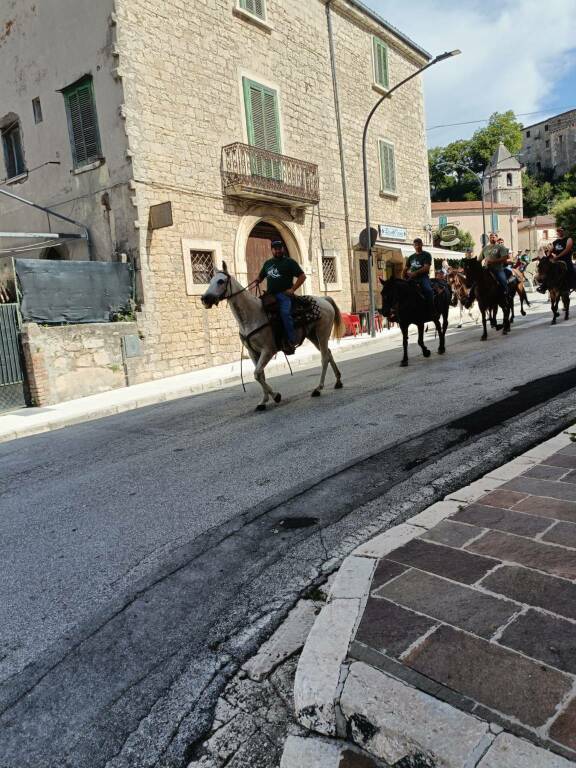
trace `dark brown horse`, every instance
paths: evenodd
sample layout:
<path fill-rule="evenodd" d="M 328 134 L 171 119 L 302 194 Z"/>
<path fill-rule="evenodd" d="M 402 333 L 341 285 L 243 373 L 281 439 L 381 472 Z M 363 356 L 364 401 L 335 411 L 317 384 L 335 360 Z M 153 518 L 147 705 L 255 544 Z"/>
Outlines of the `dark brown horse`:
<path fill-rule="evenodd" d="M 551 306 L 553 316 L 552 325 L 556 324 L 560 313 L 558 310 L 560 299 L 562 299 L 565 316 L 565 320 L 569 319 L 570 296 L 570 278 L 566 264 L 561 261 L 554 261 L 548 256 L 544 256 L 538 260 L 538 265 L 536 278 L 541 284 L 544 280 L 549 293 Z"/>
<path fill-rule="evenodd" d="M 502 290 L 496 280 L 490 273 L 488 269 L 482 267 L 481 263 L 475 259 L 464 259 L 462 262 L 468 284 L 474 285 L 475 295 L 481 312 L 483 328 L 482 340 L 487 340 L 487 318 L 494 317 L 499 306 L 502 310 L 504 319 L 502 329 L 504 336 L 510 332 L 510 299 Z"/>
<path fill-rule="evenodd" d="M 416 324 L 418 331 L 418 343 L 425 358 L 430 357 L 431 353 L 424 343 L 424 326 L 429 321 L 433 320 L 439 339 L 438 354 L 445 354 L 445 336 L 448 325 L 448 317 L 451 294 L 450 288 L 447 283 L 433 280 L 434 293 L 435 317 L 432 318 L 426 301 L 412 281 L 395 278 L 391 278 L 385 281 L 380 278 L 382 286 L 382 314 L 390 320 L 398 322 L 403 336 L 403 358 L 400 366 L 408 366 L 408 329 L 411 324 Z"/>

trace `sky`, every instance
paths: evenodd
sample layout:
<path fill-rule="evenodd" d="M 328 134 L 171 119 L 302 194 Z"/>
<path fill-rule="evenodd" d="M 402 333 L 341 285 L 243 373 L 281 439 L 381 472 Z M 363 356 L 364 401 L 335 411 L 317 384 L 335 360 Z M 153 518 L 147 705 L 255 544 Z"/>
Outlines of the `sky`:
<path fill-rule="evenodd" d="M 401 0 L 364 0 L 367 5 L 433 55 L 457 48 L 462 49 L 462 55 L 439 63 L 424 74 L 427 119 L 428 127 L 487 118 L 495 111 L 514 110 L 524 125 L 529 125 L 559 112 L 576 107 L 576 0 Z M 428 146 L 443 146 L 453 140 L 468 137 L 487 122 L 428 130 Z M 536 114 L 519 115 L 544 110 Z"/>

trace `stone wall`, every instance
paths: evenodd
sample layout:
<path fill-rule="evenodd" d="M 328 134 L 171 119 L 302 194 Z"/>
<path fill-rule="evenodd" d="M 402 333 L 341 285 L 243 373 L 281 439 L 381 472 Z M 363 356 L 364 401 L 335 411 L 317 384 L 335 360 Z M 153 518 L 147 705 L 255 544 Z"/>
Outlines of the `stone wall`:
<path fill-rule="evenodd" d="M 135 382 L 140 374 L 142 357 L 125 357 L 122 338 L 131 336 L 137 347 L 137 327 L 135 322 L 72 325 L 49 327 L 28 323 L 23 326 L 22 342 L 26 366 L 31 405 L 43 406 L 123 387 Z"/>

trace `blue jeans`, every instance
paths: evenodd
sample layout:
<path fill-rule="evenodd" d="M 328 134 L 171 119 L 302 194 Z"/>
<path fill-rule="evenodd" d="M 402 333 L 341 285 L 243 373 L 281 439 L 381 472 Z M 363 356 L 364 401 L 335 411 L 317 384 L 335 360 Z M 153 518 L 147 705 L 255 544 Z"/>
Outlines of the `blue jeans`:
<path fill-rule="evenodd" d="M 292 344 L 295 344 L 296 340 L 296 336 L 292 314 L 292 297 L 284 293 L 275 293 L 281 319 L 283 324 L 288 341 Z"/>
<path fill-rule="evenodd" d="M 503 269 L 498 270 L 493 268 L 492 273 L 495 277 L 506 294 L 508 290 L 508 277 L 506 271 Z"/>
<path fill-rule="evenodd" d="M 427 275 L 423 275 L 414 279 L 416 283 L 420 288 L 423 295 L 430 304 L 433 304 L 434 295 L 429 276 Z"/>

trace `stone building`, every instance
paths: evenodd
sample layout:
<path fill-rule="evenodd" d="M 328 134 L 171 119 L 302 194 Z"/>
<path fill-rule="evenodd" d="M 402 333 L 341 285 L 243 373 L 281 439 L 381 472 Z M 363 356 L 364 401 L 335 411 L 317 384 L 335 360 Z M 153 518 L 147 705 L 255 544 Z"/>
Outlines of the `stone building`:
<path fill-rule="evenodd" d="M 484 203 L 484 220 L 481 201 L 455 201 L 451 202 L 432 202 L 432 215 L 435 229 L 440 229 L 445 226 L 452 224 L 471 234 L 474 244 L 473 253 L 478 255 L 482 247 L 484 231 L 488 234 L 493 231 L 503 238 L 506 246 L 514 253 L 521 247 L 519 240 L 519 214 L 517 206 L 505 202 Z"/>
<path fill-rule="evenodd" d="M 514 208 L 518 217 L 523 218 L 523 191 L 522 178 L 523 166 L 517 157 L 513 156 L 501 141 L 485 171 L 485 175 L 483 192 L 485 203 L 502 203 Z"/>
<path fill-rule="evenodd" d="M 129 259 L 135 269 L 143 357 L 139 380 L 179 373 L 228 361 L 239 355 L 239 343 L 232 317 L 225 305 L 207 312 L 199 299 L 213 271 L 224 260 L 244 284 L 253 279 L 268 252 L 271 238 L 280 236 L 307 274 L 306 293 L 330 293 L 344 310 L 368 306 L 367 260 L 357 241 L 363 225 L 363 192 L 360 153 L 363 123 L 372 105 L 387 89 L 430 60 L 428 53 L 357 0 L 195 0 L 193 4 L 172 0 L 60 0 L 57 10 L 34 0 L 9 0 L 9 18 L 0 37 L 0 60 L 5 76 L 0 83 L 0 126 L 5 157 L 2 187 L 88 226 L 92 244 L 64 240 L 76 227 L 58 222 L 63 239 L 37 247 L 35 254 L 47 258 Z M 383 274 L 387 262 L 400 259 L 414 236 L 429 237 L 431 222 L 423 94 L 418 77 L 382 105 L 371 126 L 368 150 L 372 223 L 379 231 L 374 270 Z M 46 215 L 0 196 L 0 231 L 45 232 Z M 33 245 L 38 241 L 16 241 L 12 246 Z"/>
<path fill-rule="evenodd" d="M 548 171 L 557 177 L 571 170 L 576 164 L 576 110 L 573 109 L 547 119 L 538 123 L 523 127 L 522 132 L 523 141 L 522 154 L 522 159 L 532 173 L 537 173 Z"/>

